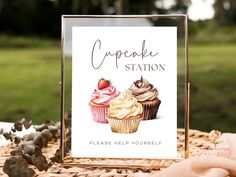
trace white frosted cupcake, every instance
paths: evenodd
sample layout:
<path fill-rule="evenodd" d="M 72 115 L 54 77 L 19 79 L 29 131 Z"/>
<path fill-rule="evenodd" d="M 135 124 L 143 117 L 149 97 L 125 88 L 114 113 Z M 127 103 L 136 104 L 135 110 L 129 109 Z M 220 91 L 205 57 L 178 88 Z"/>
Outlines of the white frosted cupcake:
<path fill-rule="evenodd" d="M 137 102 L 137 99 L 133 97 L 130 91 L 126 90 L 113 100 L 110 102 L 106 118 L 108 121 L 111 127 L 112 132 L 119 133 L 133 133 L 137 131 L 139 124 L 142 119 L 143 108 L 141 104 Z"/>

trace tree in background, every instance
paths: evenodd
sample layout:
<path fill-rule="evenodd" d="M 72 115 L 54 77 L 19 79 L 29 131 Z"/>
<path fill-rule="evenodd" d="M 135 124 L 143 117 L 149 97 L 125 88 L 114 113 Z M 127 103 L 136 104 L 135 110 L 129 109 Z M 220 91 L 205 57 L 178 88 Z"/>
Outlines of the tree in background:
<path fill-rule="evenodd" d="M 227 24 L 229 25 L 236 24 L 236 0 L 215 0 L 214 6 L 215 12 L 215 18 L 220 24 L 227 25 Z"/>
<path fill-rule="evenodd" d="M 128 15 L 133 14 L 156 14 L 179 13 L 186 13 L 191 3 L 191 0 L 173 0 L 171 4 L 167 5 L 167 1 L 163 0 L 93 0 L 0 0 L 0 32 L 21 35 L 35 35 L 49 37 L 60 37 L 60 31 L 61 15 L 64 14 L 91 15 L 103 15 L 126 14 Z M 214 6 L 215 10 L 215 20 L 221 24 L 229 24 L 236 23 L 236 0 L 215 0 Z"/>
<path fill-rule="evenodd" d="M 1 32 L 13 34 L 24 35 L 34 35 L 49 36 L 53 37 L 57 36 L 59 31 L 57 26 L 60 24 L 60 20 L 57 19 L 59 15 L 59 9 L 56 9 L 52 1 L 46 0 L 1 0 L 0 5 L 1 9 L 0 10 L 0 28 Z"/>
<path fill-rule="evenodd" d="M 173 11 L 177 13 L 185 13 L 187 14 L 188 7 L 191 5 L 191 0 L 175 0 L 175 4 L 169 9 L 172 11 L 173 13 Z"/>

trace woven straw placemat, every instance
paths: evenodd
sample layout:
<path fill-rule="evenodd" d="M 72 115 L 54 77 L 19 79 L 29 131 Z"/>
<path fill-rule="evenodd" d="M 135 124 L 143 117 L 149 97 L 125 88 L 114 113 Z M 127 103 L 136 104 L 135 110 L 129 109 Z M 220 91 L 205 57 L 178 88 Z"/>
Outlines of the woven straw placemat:
<path fill-rule="evenodd" d="M 94 166 L 89 168 L 75 166 L 78 164 L 91 164 L 89 165 L 98 164 L 107 164 L 116 166 L 117 165 L 131 164 L 134 165 L 150 166 L 148 167 L 161 165 L 164 166 L 168 166 L 172 164 L 177 162 L 177 160 L 162 160 L 140 159 L 125 160 L 121 159 L 74 159 L 70 157 L 66 157 L 64 162 L 74 164 L 76 165 L 68 165 L 55 164 L 50 167 L 46 173 L 45 171 L 41 172 L 37 171 L 37 169 L 33 167 L 36 172 L 38 177 L 61 177 L 68 176 L 74 177 L 78 176 L 89 177 L 99 177 L 97 176 L 106 177 L 112 176 L 121 177 L 132 176 L 133 173 L 157 173 L 162 169 L 158 168 L 116 168 L 112 167 L 108 168 Z M 190 130 L 189 135 L 190 136 L 189 140 L 189 144 L 190 156 L 194 156 L 200 152 L 200 151 L 205 150 L 213 149 L 214 146 L 212 142 L 210 141 L 208 133 L 196 130 Z M 10 157 L 10 151 L 14 150 L 16 145 L 9 144 L 0 148 L 0 176 L 7 177 L 2 170 L 6 158 Z M 48 147 L 42 150 L 45 156 L 49 159 L 54 155 L 56 150 L 59 146 L 59 141 L 49 143 Z M 180 152 L 184 152 L 184 129 L 178 129 L 178 149 Z M 183 154 L 179 154 L 179 156 L 183 156 Z"/>

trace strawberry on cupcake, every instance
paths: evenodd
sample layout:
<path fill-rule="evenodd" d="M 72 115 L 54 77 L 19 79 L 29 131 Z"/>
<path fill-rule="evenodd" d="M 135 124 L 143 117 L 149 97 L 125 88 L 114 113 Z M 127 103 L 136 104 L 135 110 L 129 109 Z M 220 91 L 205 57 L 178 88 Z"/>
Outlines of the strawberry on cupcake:
<path fill-rule="evenodd" d="M 105 117 L 106 117 L 107 109 L 108 111 L 110 101 L 117 97 L 120 93 L 111 83 L 110 81 L 103 78 L 101 78 L 98 82 L 97 88 L 93 90 L 91 97 L 92 97 L 89 103 L 91 109 L 92 115 L 94 121 L 100 123 L 108 123 Z"/>

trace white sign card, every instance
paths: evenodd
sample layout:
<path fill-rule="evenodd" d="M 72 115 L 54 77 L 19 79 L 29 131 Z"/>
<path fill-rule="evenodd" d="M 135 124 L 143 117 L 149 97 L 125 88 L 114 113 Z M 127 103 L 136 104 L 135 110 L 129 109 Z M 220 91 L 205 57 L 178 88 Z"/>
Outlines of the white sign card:
<path fill-rule="evenodd" d="M 72 148 L 71 152 L 72 157 L 111 158 L 177 158 L 177 27 L 72 27 Z"/>

